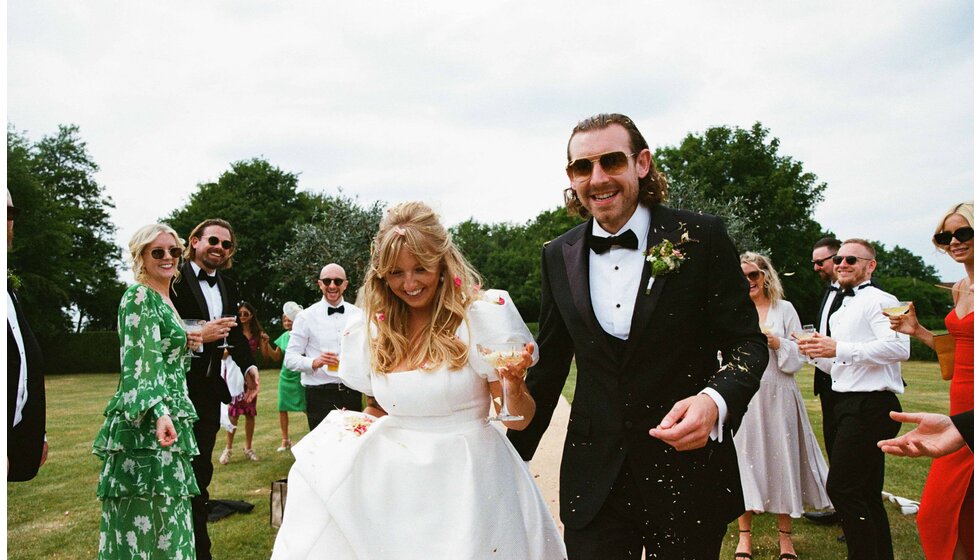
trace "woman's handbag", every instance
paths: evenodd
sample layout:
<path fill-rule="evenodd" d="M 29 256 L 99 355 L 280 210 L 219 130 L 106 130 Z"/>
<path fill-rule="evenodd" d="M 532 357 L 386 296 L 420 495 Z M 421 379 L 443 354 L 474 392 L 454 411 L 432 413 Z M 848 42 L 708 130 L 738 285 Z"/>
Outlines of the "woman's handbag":
<path fill-rule="evenodd" d="M 285 509 L 287 494 L 287 479 L 280 479 L 271 483 L 270 504 L 270 526 L 278 528 L 282 525 L 282 521 Z"/>
<path fill-rule="evenodd" d="M 955 339 L 949 334 L 935 335 L 933 339 L 935 349 L 941 370 L 941 375 L 943 380 L 951 380 L 953 376 L 955 360 Z"/>

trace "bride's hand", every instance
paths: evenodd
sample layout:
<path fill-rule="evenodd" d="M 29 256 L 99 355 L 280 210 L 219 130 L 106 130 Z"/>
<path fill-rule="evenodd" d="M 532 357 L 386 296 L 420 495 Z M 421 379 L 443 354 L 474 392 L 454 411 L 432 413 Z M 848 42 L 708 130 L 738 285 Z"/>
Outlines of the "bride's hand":
<path fill-rule="evenodd" d="M 534 344 L 530 342 L 525 345 L 525 349 L 521 356 L 521 362 L 514 365 L 497 368 L 498 375 L 505 381 L 506 392 L 505 397 L 516 396 L 527 390 L 523 382 L 527 373 L 527 369 L 533 362 L 533 358 Z"/>

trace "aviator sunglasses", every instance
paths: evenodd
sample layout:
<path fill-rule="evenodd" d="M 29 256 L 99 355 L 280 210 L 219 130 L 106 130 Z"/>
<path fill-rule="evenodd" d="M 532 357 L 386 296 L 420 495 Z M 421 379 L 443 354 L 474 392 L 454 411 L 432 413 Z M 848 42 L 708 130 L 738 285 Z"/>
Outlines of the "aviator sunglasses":
<path fill-rule="evenodd" d="M 168 250 L 161 248 L 157 248 L 150 250 L 150 256 L 156 260 L 160 260 L 164 259 L 166 254 L 169 254 L 170 257 L 176 259 L 180 258 L 182 252 L 180 248 L 176 247 L 172 247 Z"/>
<path fill-rule="evenodd" d="M 962 243 L 964 243 L 974 238 L 974 231 L 972 227 L 966 226 L 957 229 L 953 232 L 942 231 L 935 234 L 933 238 L 936 244 L 944 246 L 951 244 L 953 238 Z"/>
<path fill-rule="evenodd" d="M 747 279 L 753 282 L 758 281 L 763 275 L 762 270 L 756 270 L 743 274 Z"/>
<path fill-rule="evenodd" d="M 565 169 L 570 179 L 576 181 L 583 181 L 591 177 L 595 162 L 598 162 L 600 166 L 607 175 L 618 175 L 623 173 L 626 169 L 630 158 L 637 154 L 629 154 L 619 151 L 606 153 L 591 157 L 577 159 L 569 163 Z"/>
<path fill-rule="evenodd" d="M 223 249 L 227 250 L 231 250 L 234 246 L 232 242 L 228 240 L 221 240 L 215 236 L 211 236 L 206 239 L 210 246 L 216 246 L 220 244 Z"/>
<path fill-rule="evenodd" d="M 858 259 L 870 261 L 874 259 L 850 255 L 848 256 L 839 256 L 835 255 L 833 258 L 834 265 L 838 265 L 845 261 L 849 265 L 855 265 Z"/>
<path fill-rule="evenodd" d="M 340 278 L 319 278 L 318 280 L 326 286 L 328 286 L 332 283 L 339 288 L 347 280 Z"/>

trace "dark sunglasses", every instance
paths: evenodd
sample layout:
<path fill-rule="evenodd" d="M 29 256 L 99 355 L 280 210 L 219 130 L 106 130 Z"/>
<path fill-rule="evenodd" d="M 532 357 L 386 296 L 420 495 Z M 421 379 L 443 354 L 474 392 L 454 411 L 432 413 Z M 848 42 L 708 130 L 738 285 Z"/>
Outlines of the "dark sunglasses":
<path fill-rule="evenodd" d="M 328 287 L 332 282 L 335 286 L 340 287 L 347 279 L 338 278 L 319 278 L 318 280 Z"/>
<path fill-rule="evenodd" d="M 974 238 L 974 231 L 972 227 L 966 226 L 957 229 L 953 232 L 942 231 L 934 235 L 933 239 L 937 245 L 941 245 L 945 246 L 951 244 L 953 238 L 962 243 L 964 243 Z M 8 209 L 8 217 L 9 215 L 9 207 Z"/>
<path fill-rule="evenodd" d="M 598 162 L 600 166 L 607 175 L 618 175 L 623 173 L 627 168 L 630 158 L 637 154 L 627 154 L 621 151 L 616 152 L 610 152 L 587 158 L 576 159 L 567 165 L 566 171 L 570 179 L 576 181 L 583 181 L 592 176 L 595 161 Z"/>
<path fill-rule="evenodd" d="M 163 248 L 157 248 L 150 250 L 150 256 L 156 260 L 160 260 L 164 259 L 166 254 L 169 254 L 170 257 L 176 259 L 180 258 L 182 252 L 179 247 L 172 247 L 168 250 L 164 250 Z"/>
<path fill-rule="evenodd" d="M 821 259 L 811 261 L 813 265 L 818 267 L 822 267 L 825 262 L 829 259 L 835 258 L 836 254 Z"/>
<path fill-rule="evenodd" d="M 852 265 L 856 264 L 858 259 L 870 261 L 874 259 L 869 258 L 854 256 L 853 255 L 847 256 L 836 256 L 836 254 L 833 258 L 834 265 L 838 265 L 845 261 L 848 265 Z"/>
<path fill-rule="evenodd" d="M 21 214 L 21 210 L 20 209 L 10 205 L 7 205 L 7 220 L 12 221 L 16 220 Z"/>
<path fill-rule="evenodd" d="M 228 240 L 221 240 L 215 236 L 211 236 L 207 238 L 207 242 L 212 246 L 216 246 L 220 244 L 223 249 L 227 250 L 231 250 L 234 246 L 232 242 Z"/>
<path fill-rule="evenodd" d="M 758 270 L 745 273 L 745 277 L 749 280 L 754 282 L 759 280 L 763 275 L 762 271 Z"/>

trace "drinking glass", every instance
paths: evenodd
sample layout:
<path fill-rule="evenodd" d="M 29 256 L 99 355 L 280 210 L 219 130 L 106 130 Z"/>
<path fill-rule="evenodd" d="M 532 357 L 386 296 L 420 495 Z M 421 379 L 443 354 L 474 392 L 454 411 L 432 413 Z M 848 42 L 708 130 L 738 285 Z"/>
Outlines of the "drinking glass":
<path fill-rule="evenodd" d="M 496 369 L 522 363 L 525 346 L 525 342 L 504 342 L 500 343 L 477 344 L 477 349 L 484 360 Z M 511 414 L 508 409 L 505 397 L 506 391 L 505 381 L 502 375 L 500 379 L 501 389 L 501 407 L 497 416 L 489 419 L 493 421 L 505 421 L 524 420 L 523 416 Z"/>
<path fill-rule="evenodd" d="M 801 331 L 794 333 L 795 338 L 798 340 L 805 340 L 813 337 L 816 331 L 815 326 L 811 324 L 803 325 Z"/>
<path fill-rule="evenodd" d="M 884 303 L 880 304 L 882 311 L 887 315 L 891 317 L 897 317 L 905 314 L 909 311 L 912 301 L 900 301 L 895 305 Z M 899 333 L 895 330 L 895 339 L 899 338 Z"/>
<path fill-rule="evenodd" d="M 188 333 L 193 333 L 202 331 L 207 322 L 201 319 L 200 319 L 181 319 L 183 330 Z M 203 347 L 192 349 L 192 358 L 197 358 L 201 356 L 200 352 L 203 350 Z"/>
<path fill-rule="evenodd" d="M 224 349 L 233 348 L 234 346 L 228 344 L 227 339 L 227 335 L 223 338 L 223 343 L 216 348 Z M 234 319 L 236 325 L 238 321 L 238 314 L 222 314 L 222 318 L 230 318 Z"/>

